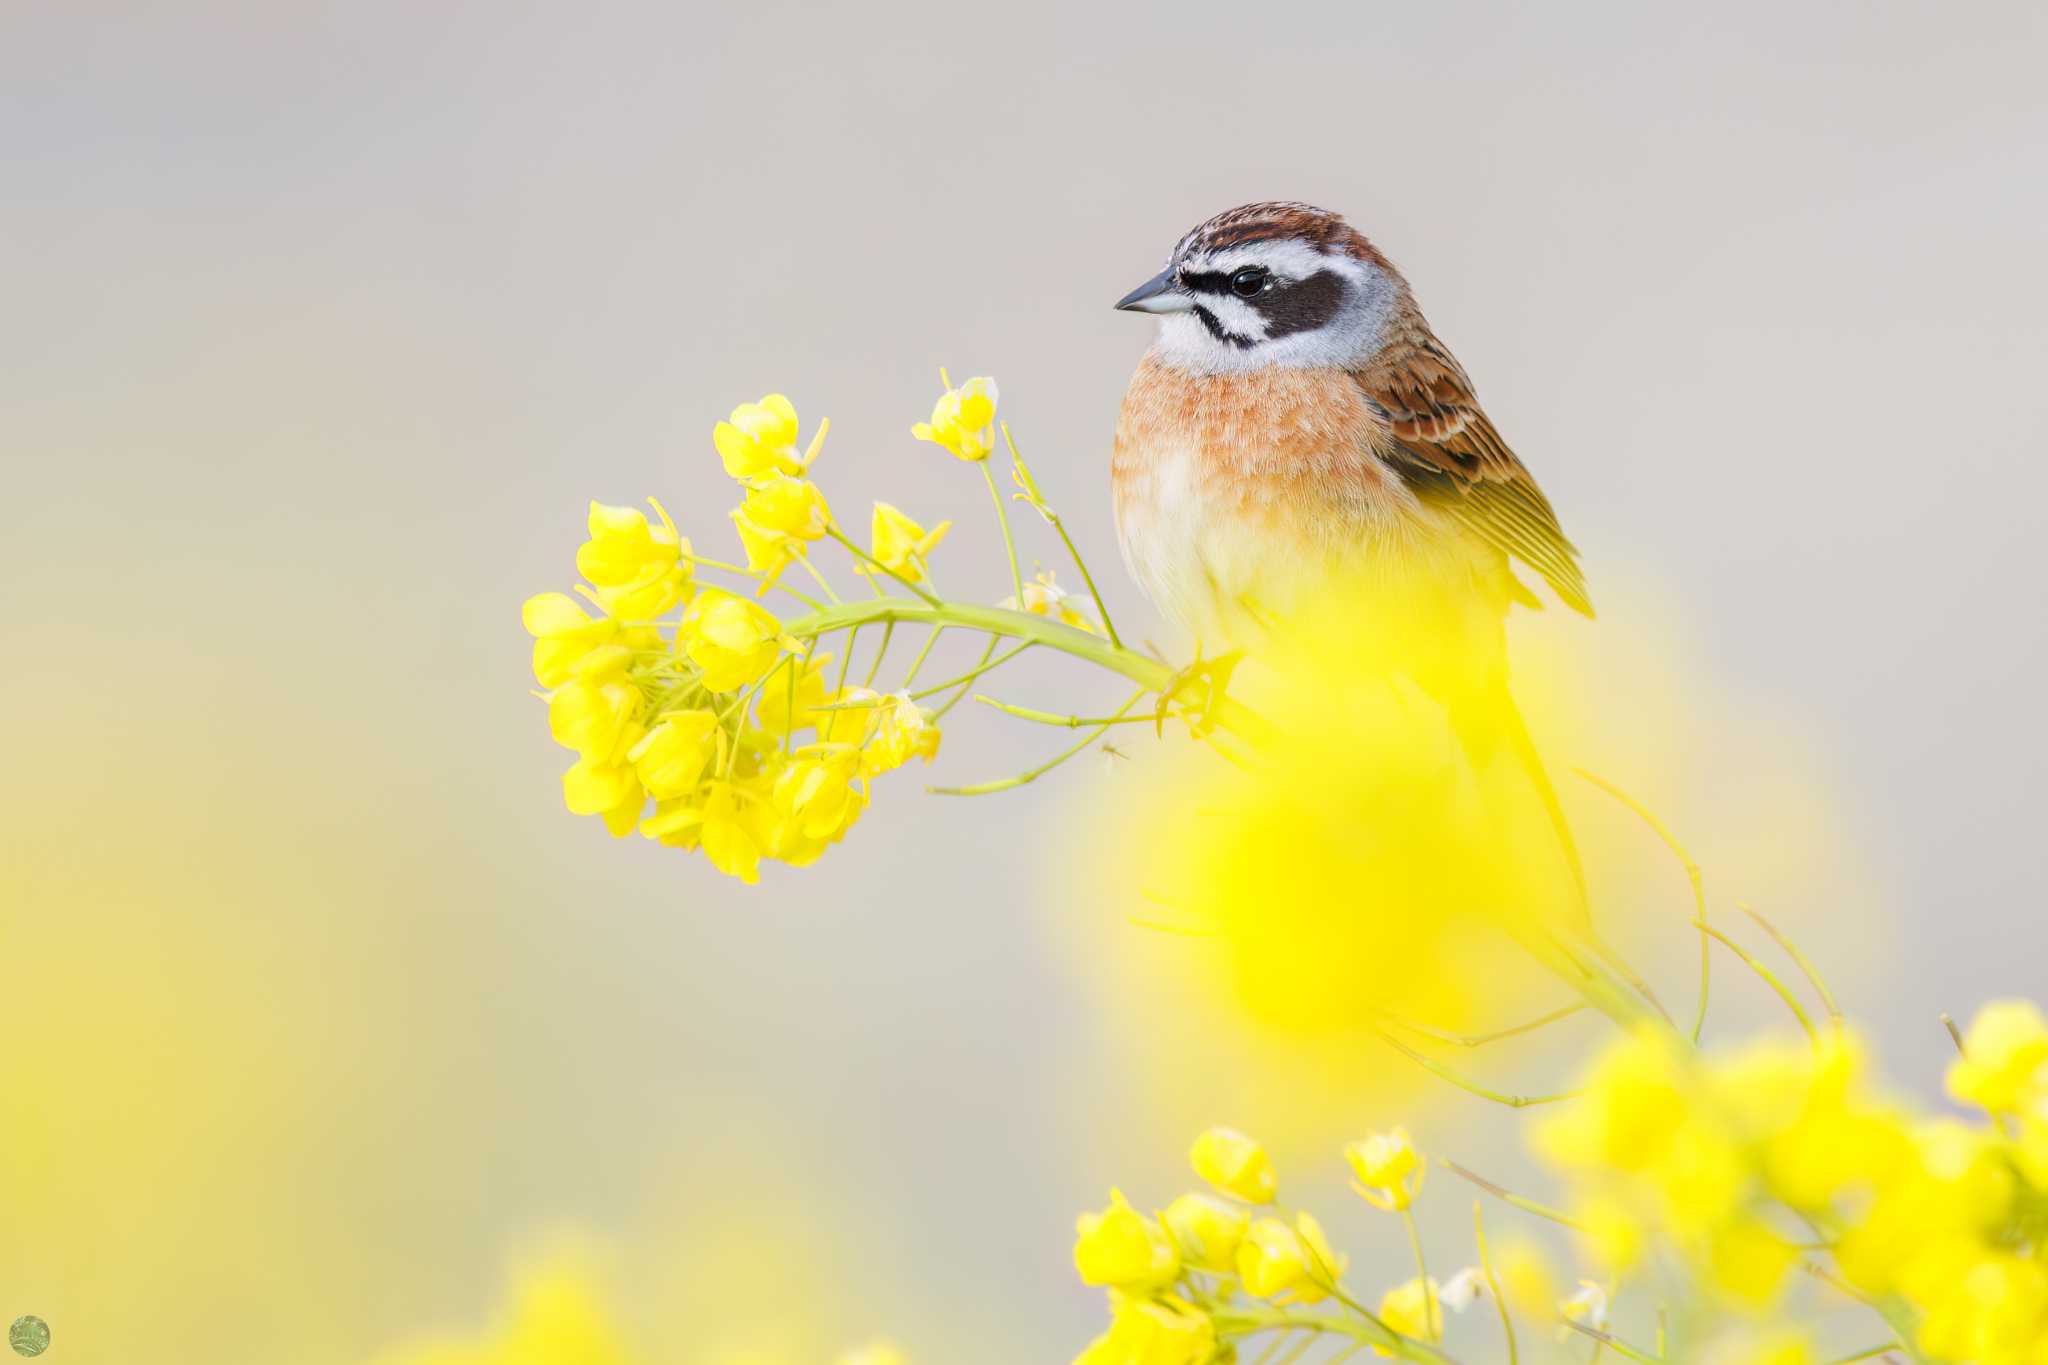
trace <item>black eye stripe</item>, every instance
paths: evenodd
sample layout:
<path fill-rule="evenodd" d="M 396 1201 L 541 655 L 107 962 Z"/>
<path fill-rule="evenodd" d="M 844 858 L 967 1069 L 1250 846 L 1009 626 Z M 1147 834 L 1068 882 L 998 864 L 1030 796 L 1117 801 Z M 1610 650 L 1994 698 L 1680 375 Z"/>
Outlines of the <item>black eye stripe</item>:
<path fill-rule="evenodd" d="M 1183 288 L 1193 292 L 1216 294 L 1227 294 L 1231 293 L 1230 274 L 1222 272 L 1194 272 L 1182 271 L 1179 275 L 1179 281 Z"/>
<path fill-rule="evenodd" d="M 1257 343 L 1255 339 L 1226 330 L 1212 311 L 1198 303 L 1192 310 L 1208 331 L 1216 338 L 1239 349 L 1248 349 Z"/>
<path fill-rule="evenodd" d="M 1272 288 L 1249 302 L 1266 319 L 1268 340 L 1323 327 L 1335 317 L 1344 300 L 1345 291 L 1343 279 L 1334 272 L 1325 270 L 1293 283 Z"/>

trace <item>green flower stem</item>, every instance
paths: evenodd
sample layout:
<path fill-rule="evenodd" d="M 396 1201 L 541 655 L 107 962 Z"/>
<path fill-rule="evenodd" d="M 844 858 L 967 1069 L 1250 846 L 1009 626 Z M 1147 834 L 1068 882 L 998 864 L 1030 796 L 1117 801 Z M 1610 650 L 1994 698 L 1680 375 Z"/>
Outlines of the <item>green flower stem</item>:
<path fill-rule="evenodd" d="M 1648 826 L 1681 863 L 1689 882 L 1695 902 L 1695 920 L 1704 925 L 1707 915 L 1701 867 L 1663 822 L 1644 805 L 1613 783 L 1584 769 L 1573 769 L 1576 775 L 1598 787 L 1626 807 Z M 1700 978 L 1697 1007 L 1691 1034 L 1692 1041 L 1696 1044 L 1700 1041 L 1708 1008 L 1711 954 L 1709 936 L 1702 927 L 1699 940 Z"/>
<path fill-rule="evenodd" d="M 915 658 L 903 681 L 902 688 L 907 691 L 914 682 L 944 629 L 942 625 L 929 631 L 924 642 Z M 893 619 L 888 623 L 894 625 Z"/>
<path fill-rule="evenodd" d="M 1138 716 L 1085 717 L 1070 714 L 1052 713 L 1014 705 L 977 693 L 972 700 L 1008 715 L 1043 725 L 1076 729 L 1090 726 L 1120 724 L 1153 724 L 1155 719 L 1152 715 Z"/>
<path fill-rule="evenodd" d="M 1374 1031 L 1381 1040 L 1441 1079 L 1476 1096 L 1513 1108 L 1522 1108 L 1557 1102 L 1575 1097 L 1580 1091 L 1570 1091 L 1534 1096 L 1508 1094 L 1488 1088 L 1404 1042 L 1383 1027 L 1374 1024 Z"/>
<path fill-rule="evenodd" d="M 1473 1209 L 1475 1246 L 1481 1272 L 1500 1317 L 1506 1344 L 1508 1365 L 1519 1365 L 1518 1347 L 1511 1314 L 1500 1283 L 1491 1265 L 1484 1229 L 1482 1201 L 1475 1199 Z"/>
<path fill-rule="evenodd" d="M 1590 1338 L 1600 1345 L 1612 1350 L 1625 1359 L 1647 1365 L 1665 1365 L 1660 1357 L 1649 1354 L 1631 1346 L 1611 1334 L 1567 1318 L 1561 1320 L 1562 1325 Z"/>
<path fill-rule="evenodd" d="M 1034 643 L 1026 640 L 1000 656 L 979 665 L 965 674 L 911 693 L 912 700 L 916 700 L 952 689 L 965 683 L 971 683 L 1033 647 Z"/>
<path fill-rule="evenodd" d="M 1812 1020 L 1793 994 L 1780 979 L 1727 935 L 1700 922 L 1695 925 L 1723 944 L 1773 990 L 1794 1016 L 1814 1046 L 1818 1048 L 1820 1040 Z"/>
<path fill-rule="evenodd" d="M 807 554 L 797 554 L 796 559 L 802 563 L 806 571 L 829 601 L 835 603 L 841 600 L 836 592 L 815 565 L 812 564 Z"/>
<path fill-rule="evenodd" d="M 887 655 L 892 639 L 895 623 L 891 621 L 885 623 L 881 642 L 862 684 L 863 688 L 872 688 L 873 683 Z"/>
<path fill-rule="evenodd" d="M 1440 1338 L 1444 1325 L 1436 1291 L 1428 1273 L 1418 1226 L 1410 1208 L 1404 1206 L 1400 1211 L 1408 1236 L 1424 1297 L 1424 1325 Z"/>
<path fill-rule="evenodd" d="M 1021 480 L 1029 491 L 1028 501 L 1053 528 L 1067 550 L 1088 589 L 1106 634 L 1112 644 L 1121 647 L 1122 642 L 1114 626 L 1102 597 L 1084 559 L 1066 529 L 1058 513 L 1042 501 L 1007 424 L 1003 422 L 1001 429 L 1015 466 L 1024 472 Z"/>
<path fill-rule="evenodd" d="M 1867 1360 L 1901 1348 L 1897 1341 L 1891 1341 L 1846 1355 L 1835 1358 L 1826 1365 L 1854 1365 L 1854 1363 Z"/>
<path fill-rule="evenodd" d="M 860 561 L 887 575 L 907 588 L 928 604 L 934 606 L 940 605 L 940 599 L 921 585 L 886 565 L 845 535 L 835 523 L 827 526 L 827 533 Z M 877 597 L 876 601 L 888 601 L 892 599 Z M 834 603 L 835 606 L 856 604 Z"/>
<path fill-rule="evenodd" d="M 1020 566 L 1004 499 L 996 484 L 989 461 L 985 458 L 979 461 L 994 506 L 1003 537 L 1013 581 L 1014 602 L 1021 609 L 1024 604 L 1023 586 Z"/>
<path fill-rule="evenodd" d="M 1844 1028 L 1844 1019 L 1837 1002 L 1810 958 L 1772 923 L 1746 903 L 1737 901 L 1737 908 L 1762 928 L 1780 947 L 1800 970 L 1821 1000 L 1828 1014 L 1833 1029 L 1839 1037 Z"/>
<path fill-rule="evenodd" d="M 1000 664 L 991 662 L 1001 640 L 1001 636 L 991 633 L 980 658 L 951 697 L 934 709 L 934 720 L 945 717 L 965 696 L 974 681 Z"/>
<path fill-rule="evenodd" d="M 1385 1013 L 1381 1016 L 1388 1024 L 1449 1045 L 1473 1049 L 1534 1031 L 1577 1014 L 1590 1007 L 1586 1001 L 1579 1001 L 1520 1024 L 1482 1034 L 1462 1034 Z"/>
<path fill-rule="evenodd" d="M 965 603 L 881 598 L 838 604 L 785 623 L 785 631 L 797 637 L 814 636 L 857 623 L 892 621 L 915 624 L 962 627 L 1022 641 L 1027 640 L 1121 675 L 1153 694 L 1163 692 L 1180 680 L 1177 669 L 1078 628 L 1024 611 Z M 1214 717 L 1225 730 L 1256 744 L 1268 734 L 1269 726 L 1252 711 L 1226 697 L 1215 706 Z"/>
<path fill-rule="evenodd" d="M 1455 1365 L 1453 1358 L 1426 1343 L 1402 1336 L 1368 1313 L 1362 1321 L 1336 1316 L 1291 1313 L 1280 1309 L 1263 1310 L 1246 1307 L 1214 1312 L 1212 1319 L 1220 1332 L 1234 1331 L 1240 1334 L 1272 1330 L 1304 1330 L 1349 1338 L 1378 1348 L 1393 1357 L 1423 1365 Z"/>
<path fill-rule="evenodd" d="M 1147 693 L 1148 689 L 1140 687 L 1111 718 L 1097 725 L 1081 739 L 1043 764 L 1012 777 L 961 787 L 928 787 L 927 791 L 937 794 L 959 796 L 975 796 L 1013 789 L 1028 784 L 1074 757 L 1094 743 L 1137 704 Z"/>
<path fill-rule="evenodd" d="M 1475 1173 L 1453 1161 L 1444 1158 L 1443 1165 L 1452 1172 L 1513 1207 L 1576 1231 L 1584 1231 L 1582 1225 L 1555 1209 L 1515 1194 L 1492 1181 Z"/>

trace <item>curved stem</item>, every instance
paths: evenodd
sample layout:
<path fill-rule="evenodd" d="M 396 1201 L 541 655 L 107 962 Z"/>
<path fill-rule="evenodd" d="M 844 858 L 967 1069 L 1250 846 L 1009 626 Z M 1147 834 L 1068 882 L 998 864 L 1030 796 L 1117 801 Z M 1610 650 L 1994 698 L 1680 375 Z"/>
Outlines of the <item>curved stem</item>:
<path fill-rule="evenodd" d="M 784 623 L 785 632 L 800 638 L 826 633 L 854 624 L 892 621 L 915 624 L 962 627 L 1019 640 L 1028 640 L 1113 672 L 1152 692 L 1162 692 L 1175 684 L 1180 675 L 1172 667 L 1091 633 L 1035 614 L 1006 608 L 937 600 L 919 601 L 891 597 L 837 604 Z M 1267 735 L 1270 727 L 1253 711 L 1226 697 L 1215 708 L 1214 717 L 1224 729 L 1255 743 Z"/>
<path fill-rule="evenodd" d="M 1020 566 L 1004 500 L 995 480 L 988 459 L 979 461 L 992 500 L 1003 536 L 1013 582 L 1014 601 L 1021 610 L 1024 604 L 1024 597 Z"/>

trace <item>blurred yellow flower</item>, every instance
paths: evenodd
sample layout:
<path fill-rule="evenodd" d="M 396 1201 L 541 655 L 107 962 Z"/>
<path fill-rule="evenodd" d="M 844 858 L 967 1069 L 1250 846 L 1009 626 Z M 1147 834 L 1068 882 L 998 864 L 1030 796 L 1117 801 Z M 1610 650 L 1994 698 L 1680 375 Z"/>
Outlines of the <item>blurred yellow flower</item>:
<path fill-rule="evenodd" d="M 2018 1112 L 2048 1098 L 2048 1022 L 2037 1007 L 2023 999 L 1990 1002 L 1978 1011 L 1964 1036 L 1962 1055 L 1948 1070 L 1946 1082 L 1950 1095 L 1997 1113 Z"/>
<path fill-rule="evenodd" d="M 1575 1322 L 1599 1331 L 1606 1331 L 1610 1325 L 1610 1303 L 1608 1291 L 1596 1282 L 1582 1280 L 1575 1292 L 1555 1305 L 1556 1317 L 1566 1322 Z M 1560 1341 L 1572 1339 L 1572 1332 L 1560 1325 L 1557 1336 Z"/>
<path fill-rule="evenodd" d="M 1012 610 L 1023 610 L 1091 633 L 1099 633 L 1099 628 L 1085 598 L 1062 589 L 1056 582 L 1053 572 L 1041 569 L 1031 581 L 1024 584 L 1021 599 L 1014 595 L 1004 600 L 1001 605 Z"/>
<path fill-rule="evenodd" d="M 930 555 L 948 532 L 951 522 L 943 521 L 929 531 L 891 504 L 877 501 L 874 505 L 871 521 L 871 555 L 882 565 L 911 583 L 927 582 Z"/>
<path fill-rule="evenodd" d="M 936 402 L 929 422 L 914 424 L 912 431 L 914 438 L 939 444 L 963 461 L 978 462 L 986 459 L 992 450 L 992 427 L 998 396 L 995 381 L 987 376 L 970 379 L 957 388 L 948 388 Z"/>
<path fill-rule="evenodd" d="M 1188 1192 L 1173 1200 L 1164 1211 L 1163 1220 L 1187 1265 L 1197 1269 L 1218 1273 L 1234 1273 L 1237 1252 L 1250 1222 L 1250 1215 L 1240 1207 L 1209 1194 Z"/>
<path fill-rule="evenodd" d="M 576 553 L 577 570 L 591 584 L 601 605 L 614 619 L 643 622 L 661 615 L 687 598 L 691 582 L 691 564 L 685 557 L 688 547 L 659 503 L 650 501 L 660 517 L 660 526 L 653 526 L 639 509 L 591 502 L 588 515 L 589 538 Z"/>
<path fill-rule="evenodd" d="M 668 713 L 634 745 L 627 755 L 648 795 L 659 801 L 683 797 L 694 791 L 709 766 L 721 755 L 723 734 L 716 715 L 708 710 L 691 710 Z"/>
<path fill-rule="evenodd" d="M 617 623 L 608 617 L 591 618 L 572 597 L 554 591 L 529 597 L 521 606 L 522 626 L 534 637 L 533 672 L 543 688 L 553 688 L 568 678 L 585 655 L 609 641 L 618 631 Z"/>
<path fill-rule="evenodd" d="M 1348 1257 L 1333 1251 L 1318 1220 L 1305 1211 L 1297 1213 L 1292 1227 L 1276 1218 L 1259 1218 L 1251 1224 L 1238 1251 L 1237 1270 L 1247 1294 L 1274 1300 L 1284 1295 L 1292 1302 L 1309 1305 L 1324 1299 L 1348 1266 Z"/>
<path fill-rule="evenodd" d="M 570 1270 L 556 1267 L 528 1276 L 518 1287 L 516 1304 L 509 1321 L 499 1330 L 474 1340 L 453 1339 L 419 1344 L 379 1356 L 378 1365 L 628 1365 L 628 1355 L 593 1288 L 584 1277 Z"/>
<path fill-rule="evenodd" d="M 876 1342 L 859 1349 L 842 1354 L 835 1365 L 909 1365 L 908 1357 L 898 1348 L 889 1342 Z"/>
<path fill-rule="evenodd" d="M 1215 1329 L 1207 1314 L 1187 1304 L 1126 1299 L 1118 1303 L 1109 1331 L 1094 1342 L 1077 1357 L 1074 1365 L 1206 1365 L 1215 1358 Z"/>
<path fill-rule="evenodd" d="M 828 425 L 822 422 L 809 452 L 801 456 L 797 453 L 798 417 L 792 403 L 782 394 L 769 394 L 758 403 L 744 403 L 734 408 L 728 421 L 717 424 L 713 440 L 728 475 L 745 483 L 779 474 L 792 476 L 801 474 L 815 456 Z"/>
<path fill-rule="evenodd" d="M 1356 1177 L 1363 1197 L 1376 1206 L 1389 1211 L 1408 1209 L 1420 1187 L 1425 1163 L 1416 1151 L 1405 1129 L 1397 1127 L 1389 1132 L 1375 1133 L 1346 1147 L 1345 1155 Z"/>
<path fill-rule="evenodd" d="M 1426 1282 L 1420 1278 L 1412 1278 L 1382 1295 L 1377 1314 L 1392 1330 L 1412 1339 L 1434 1342 L 1442 1340 L 1443 1316 L 1439 1288 L 1433 1279 Z M 1392 1356 L 1391 1351 L 1377 1345 L 1372 1348 L 1375 1355 Z"/>
<path fill-rule="evenodd" d="M 764 608 L 719 588 L 704 588 L 691 603 L 680 621 L 679 638 L 687 655 L 702 670 L 704 687 L 714 693 L 734 691 L 761 678 L 778 658 L 782 647 L 780 622 Z"/>
<path fill-rule="evenodd" d="M 1237 1130 L 1225 1127 L 1212 1127 L 1198 1136 L 1190 1151 L 1190 1163 L 1199 1177 L 1221 1191 L 1254 1204 L 1270 1203 L 1276 1193 L 1277 1181 L 1275 1170 L 1267 1152 L 1258 1142 Z"/>
<path fill-rule="evenodd" d="M 1073 1260 L 1080 1277 L 1085 1284 L 1143 1293 L 1170 1283 L 1179 1272 L 1180 1260 L 1172 1240 L 1158 1222 L 1136 1211 L 1118 1190 L 1111 1190 L 1110 1205 L 1101 1211 L 1082 1214 L 1077 1220 Z"/>

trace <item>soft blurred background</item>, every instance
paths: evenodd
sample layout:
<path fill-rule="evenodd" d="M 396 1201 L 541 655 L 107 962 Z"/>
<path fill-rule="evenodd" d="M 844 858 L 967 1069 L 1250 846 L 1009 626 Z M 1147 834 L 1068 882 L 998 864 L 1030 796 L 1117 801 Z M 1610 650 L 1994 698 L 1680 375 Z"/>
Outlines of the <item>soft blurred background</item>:
<path fill-rule="evenodd" d="M 802 1362 L 886 1331 L 922 1362 L 1064 1360 L 1102 1316 L 1067 1264 L 1072 1215 L 1116 1181 L 1153 1204 L 1177 1191 L 1186 1137 L 1212 1120 L 1269 1132 L 1296 1191 L 1338 1199 L 1337 1138 L 1406 1113 L 1424 1144 L 1513 1175 L 1512 1124 L 1476 1100 L 1422 1096 L 1401 1061 L 1361 1039 L 1298 1038 L 1181 982 L 1201 941 L 1148 932 L 1087 868 L 1126 778 L 1094 761 L 1000 799 L 949 803 L 900 778 L 843 849 L 751 892 L 678 855 L 566 816 L 516 614 L 521 597 L 568 584 L 585 499 L 661 496 L 706 547 L 727 548 L 710 424 L 772 388 L 836 424 L 820 477 L 844 513 L 879 495 L 963 524 L 944 553 L 955 592 L 1006 593 L 976 478 L 907 436 L 946 366 L 1002 379 L 1006 413 L 1135 633 L 1163 634 L 1115 562 L 1105 477 L 1108 431 L 1146 325 L 1108 309 L 1196 219 L 1247 198 L 1298 197 L 1344 209 L 1400 263 L 1583 548 L 1603 619 L 1523 618 L 1529 687 L 1574 679 L 1554 742 L 1648 800 L 1695 845 L 1719 908 L 1743 894 L 1790 926 L 1885 1047 L 1895 1081 L 1932 1097 L 1947 1047 L 1936 1013 L 2042 987 L 2048 932 L 2038 872 L 2048 746 L 2040 544 L 2048 493 L 2046 12 L 2038 3 L 1653 6 L 1041 4 L 1032 7 L 407 3 L 10 3 L 0 7 L 0 565 L 8 588 L 0 831 L 0 1320 L 35 1311 L 53 1325 L 52 1360 L 363 1360 L 395 1342 L 488 1319 L 509 1265 L 566 1235 L 594 1248 L 618 1314 L 652 1359 Z M 1620 810 L 1581 786 L 1567 792 L 1627 937 L 1688 1002 L 1684 879 Z M 1045 739 L 963 714 L 936 772 L 966 782 L 1023 767 Z M 1400 1241 L 1362 1211 L 1339 1229 L 1368 1281 L 1400 1272 Z M 1764 1016 L 1758 993 L 1727 974 L 1725 1028 Z M 1433 1211 L 1447 1240 L 1467 1215 L 1462 1195 Z"/>

